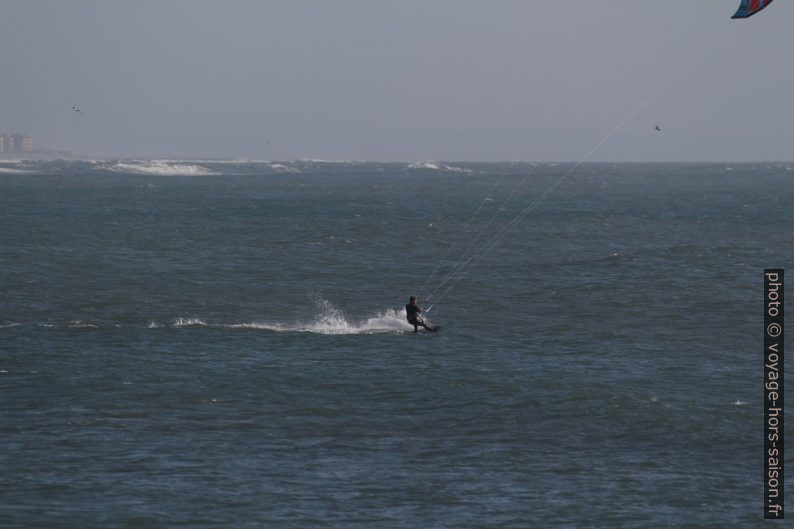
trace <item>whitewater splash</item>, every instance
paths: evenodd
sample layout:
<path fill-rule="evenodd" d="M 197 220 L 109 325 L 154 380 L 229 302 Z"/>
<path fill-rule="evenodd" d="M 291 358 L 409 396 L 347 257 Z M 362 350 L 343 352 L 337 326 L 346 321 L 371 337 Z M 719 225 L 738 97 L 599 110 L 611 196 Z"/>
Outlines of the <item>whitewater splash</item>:
<path fill-rule="evenodd" d="M 31 165 L 28 161 L 20 159 L 2 159 L 0 162 L 0 173 L 11 174 L 18 174 L 33 173 L 38 172 L 31 168 Z"/>
<path fill-rule="evenodd" d="M 462 168 L 436 162 L 413 162 L 408 165 L 408 169 L 415 170 L 429 170 L 438 171 L 455 172 L 468 174 L 472 174 L 474 171 L 470 169 Z"/>
<path fill-rule="evenodd" d="M 206 322 L 198 318 L 177 318 L 173 324 L 173 327 L 180 327 L 203 326 L 209 326 Z M 159 325 L 153 321 L 149 323 L 149 328 L 159 328 Z"/>
<path fill-rule="evenodd" d="M 138 324 L 123 324 L 108 322 L 73 320 L 66 322 L 43 322 L 34 324 L 39 327 L 57 329 L 92 329 L 113 327 L 118 328 L 142 325 L 149 329 L 162 329 L 166 328 L 179 329 L 201 328 L 222 329 L 244 329 L 294 333 L 309 333 L 329 335 L 394 334 L 413 332 L 413 327 L 406 322 L 403 309 L 387 309 L 376 312 L 372 315 L 359 320 L 350 319 L 341 311 L 325 300 L 315 299 L 318 310 L 314 319 L 310 321 L 289 323 L 268 321 L 257 321 L 241 323 L 216 322 L 196 317 L 180 317 L 165 323 L 152 320 Z M 20 322 L 0 322 L 0 329 L 7 329 L 22 326 Z"/>
<path fill-rule="evenodd" d="M 192 163 L 185 163 L 180 161 L 162 160 L 130 160 L 128 161 L 111 163 L 103 168 L 111 171 L 118 172 L 146 175 L 171 176 L 195 176 L 214 175 L 218 173 L 206 167 Z"/>
<path fill-rule="evenodd" d="M 413 332 L 413 327 L 407 323 L 402 310 L 390 309 L 380 311 L 369 317 L 358 321 L 352 321 L 347 318 L 344 313 L 325 300 L 319 299 L 314 301 L 318 308 L 318 313 L 314 321 L 289 323 L 275 322 L 259 322 L 224 324 L 209 323 L 199 318 L 177 318 L 171 326 L 180 328 L 191 327 L 204 327 L 263 330 L 278 332 L 303 332 L 330 335 L 347 335 Z M 158 328 L 156 324 L 150 324 L 149 328 Z"/>
<path fill-rule="evenodd" d="M 263 164 L 268 168 L 278 172 L 289 173 L 301 173 L 300 169 L 291 165 L 286 165 L 281 163 L 277 163 L 273 163 Z"/>

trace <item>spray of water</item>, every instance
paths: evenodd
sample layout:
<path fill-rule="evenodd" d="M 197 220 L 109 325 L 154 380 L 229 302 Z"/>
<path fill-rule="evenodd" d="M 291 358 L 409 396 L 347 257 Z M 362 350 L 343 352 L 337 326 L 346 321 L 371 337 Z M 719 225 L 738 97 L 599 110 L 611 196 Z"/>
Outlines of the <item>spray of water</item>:
<path fill-rule="evenodd" d="M 284 322 L 258 321 L 243 323 L 220 324 L 210 323 L 198 318 L 178 318 L 171 325 L 175 327 L 208 327 L 264 330 L 278 332 L 304 332 L 331 335 L 342 335 L 413 332 L 413 327 L 407 323 L 403 310 L 389 308 L 377 311 L 371 315 L 362 319 L 354 320 L 347 317 L 344 312 L 323 298 L 316 296 L 312 299 L 317 308 L 315 316 L 311 321 Z M 154 328 L 150 323 L 150 328 Z"/>

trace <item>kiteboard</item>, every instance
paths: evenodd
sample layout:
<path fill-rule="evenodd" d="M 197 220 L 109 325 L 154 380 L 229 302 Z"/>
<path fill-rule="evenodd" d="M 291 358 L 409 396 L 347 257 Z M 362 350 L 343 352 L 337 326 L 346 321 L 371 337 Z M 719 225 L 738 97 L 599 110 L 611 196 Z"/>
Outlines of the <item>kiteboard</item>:
<path fill-rule="evenodd" d="M 418 330 L 418 332 L 410 331 L 406 331 L 406 334 L 428 334 L 437 332 L 441 329 L 441 325 L 437 325 L 433 326 L 430 326 L 430 329 L 425 329 L 421 327 Z"/>

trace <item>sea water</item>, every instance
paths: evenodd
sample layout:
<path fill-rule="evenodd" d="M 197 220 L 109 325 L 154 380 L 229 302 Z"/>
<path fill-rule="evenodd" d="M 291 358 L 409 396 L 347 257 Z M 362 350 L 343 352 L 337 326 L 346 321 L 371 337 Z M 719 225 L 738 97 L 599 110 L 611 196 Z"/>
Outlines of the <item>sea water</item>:
<path fill-rule="evenodd" d="M 762 527 L 762 269 L 791 265 L 794 254 L 794 164 L 582 164 L 525 164 L 302 162 L 171 160 L 33 162 L 0 161 L 0 524 L 3 528 L 174 527 L 516 528 Z M 422 303 L 436 290 L 428 320 L 443 331 L 414 335 L 402 308 L 412 294 Z"/>

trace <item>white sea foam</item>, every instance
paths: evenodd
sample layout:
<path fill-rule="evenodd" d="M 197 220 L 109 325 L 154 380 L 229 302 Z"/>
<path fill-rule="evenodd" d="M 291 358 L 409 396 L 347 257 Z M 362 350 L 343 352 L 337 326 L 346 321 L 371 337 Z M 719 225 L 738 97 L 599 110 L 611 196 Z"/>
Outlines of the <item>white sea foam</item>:
<path fill-rule="evenodd" d="M 329 164 L 347 164 L 368 163 L 364 162 L 352 160 L 331 160 L 323 159 L 305 158 L 301 158 L 300 162 L 308 163 Z"/>
<path fill-rule="evenodd" d="M 96 328 L 99 327 L 95 324 L 85 322 L 81 320 L 72 320 L 74 321 L 70 321 L 68 326 L 71 328 Z"/>
<path fill-rule="evenodd" d="M 736 406 L 745 406 L 749 405 L 749 403 L 745 401 L 740 401 L 742 400 L 738 399 L 733 403 Z"/>
<path fill-rule="evenodd" d="M 377 312 L 372 316 L 359 321 L 352 321 L 347 318 L 339 311 L 329 305 L 329 310 L 320 314 L 314 321 L 289 323 L 271 322 L 257 322 L 228 325 L 228 328 L 265 330 L 279 332 L 303 332 L 330 335 L 350 335 L 388 333 L 401 333 L 413 330 L 399 311 L 392 309 Z"/>
<path fill-rule="evenodd" d="M 169 176 L 190 176 L 213 175 L 218 173 L 204 166 L 193 163 L 185 163 L 180 161 L 160 160 L 130 160 L 122 162 L 114 162 L 105 168 L 112 171 L 127 173 L 148 175 Z"/>
<path fill-rule="evenodd" d="M 7 324 L 0 324 L 0 328 L 8 328 L 20 326 L 23 324 L 19 323 L 9 323 Z"/>
<path fill-rule="evenodd" d="M 416 162 L 409 164 L 408 169 L 422 169 L 439 170 L 440 166 L 436 163 L 430 162 Z"/>
<path fill-rule="evenodd" d="M 237 158 L 233 159 L 179 159 L 159 160 L 174 163 L 193 164 L 232 165 L 264 164 L 271 164 L 272 160 L 245 158 Z"/>
<path fill-rule="evenodd" d="M 405 332 L 413 329 L 397 315 L 396 311 L 388 310 L 359 322 L 351 322 L 344 318 L 336 320 L 330 319 L 323 319 L 312 322 L 280 323 L 256 322 L 228 325 L 229 328 L 266 330 L 278 332 L 305 332 L 318 334 L 337 335 L 368 334 Z"/>
<path fill-rule="evenodd" d="M 25 170 L 12 168 L 4 167 L 0 167 L 0 173 L 13 174 L 28 173 L 32 172 Z"/>
<path fill-rule="evenodd" d="M 389 309 L 376 312 L 372 316 L 359 320 L 351 320 L 340 310 L 324 299 L 319 298 L 315 300 L 318 310 L 316 317 L 312 321 L 284 323 L 286 322 L 258 321 L 245 323 L 225 324 L 214 324 L 210 326 L 234 329 L 243 329 L 262 330 L 278 332 L 301 332 L 330 335 L 344 335 L 390 333 L 401 333 L 414 330 L 412 326 L 408 324 L 401 310 Z M 208 325 L 201 320 L 193 319 L 178 319 L 178 326 L 199 325 Z"/>
<path fill-rule="evenodd" d="M 286 165 L 279 163 L 270 163 L 265 165 L 269 166 L 268 167 L 276 171 L 282 172 L 293 173 L 300 173 L 300 170 L 298 168 Z"/>
<path fill-rule="evenodd" d="M 437 162 L 413 162 L 408 165 L 408 169 L 419 170 L 430 170 L 465 173 L 469 174 L 474 172 L 470 169 L 462 168 L 439 163 Z"/>
<path fill-rule="evenodd" d="M 174 327 L 180 327 L 201 326 L 207 326 L 207 323 L 202 320 L 198 318 L 177 318 L 173 324 Z"/>
<path fill-rule="evenodd" d="M 257 321 L 241 323 L 210 323 L 197 317 L 185 318 L 177 318 L 171 326 L 179 328 L 188 327 L 209 327 L 216 328 L 262 330 L 277 332 L 301 332 L 330 335 L 347 335 L 413 332 L 413 327 L 406 322 L 403 309 L 388 309 L 377 311 L 370 316 L 357 320 L 350 319 L 340 310 L 327 301 L 319 297 L 314 300 L 318 310 L 313 320 L 307 321 L 286 322 L 268 321 Z M 148 328 L 159 328 L 158 324 L 153 321 L 148 324 Z"/>

